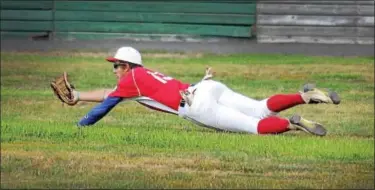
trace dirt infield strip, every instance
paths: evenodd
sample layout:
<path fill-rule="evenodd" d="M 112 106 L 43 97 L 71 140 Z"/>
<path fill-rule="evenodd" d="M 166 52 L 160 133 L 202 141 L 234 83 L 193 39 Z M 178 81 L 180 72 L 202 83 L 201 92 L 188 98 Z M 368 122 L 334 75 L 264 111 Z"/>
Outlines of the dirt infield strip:
<path fill-rule="evenodd" d="M 78 49 L 95 51 L 114 52 L 118 47 L 125 46 L 132 46 L 141 50 L 163 51 L 170 52 L 204 53 L 215 53 L 219 54 L 236 53 L 276 54 L 293 54 L 310 55 L 333 56 L 374 56 L 374 45 L 342 45 L 320 44 L 259 44 L 252 40 L 243 40 L 237 39 L 212 42 L 207 42 L 203 41 L 199 42 L 171 42 L 149 41 L 114 40 L 86 40 L 64 41 L 62 40 L 42 41 L 22 40 L 8 39 L 1 39 L 1 51 L 45 51 L 68 50 L 78 50 Z"/>

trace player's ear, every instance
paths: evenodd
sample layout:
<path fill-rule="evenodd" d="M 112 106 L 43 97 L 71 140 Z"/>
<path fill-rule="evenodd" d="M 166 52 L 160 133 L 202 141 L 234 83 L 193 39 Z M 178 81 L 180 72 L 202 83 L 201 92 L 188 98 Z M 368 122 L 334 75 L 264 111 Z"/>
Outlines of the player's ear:
<path fill-rule="evenodd" d="M 124 67 L 124 69 L 126 72 L 131 70 L 131 67 L 129 63 L 126 63 Z"/>

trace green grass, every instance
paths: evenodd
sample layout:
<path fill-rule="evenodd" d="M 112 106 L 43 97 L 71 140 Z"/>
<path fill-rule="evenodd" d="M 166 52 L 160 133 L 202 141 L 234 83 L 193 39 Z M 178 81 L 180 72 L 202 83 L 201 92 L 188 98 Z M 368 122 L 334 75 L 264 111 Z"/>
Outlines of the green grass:
<path fill-rule="evenodd" d="M 111 65 L 104 61 L 105 53 L 69 52 L 25 53 L 1 53 L 1 188 L 186 188 L 240 188 L 255 189 L 259 188 L 348 189 L 374 189 L 374 57 L 326 57 L 271 55 L 248 55 L 244 54 L 226 55 L 169 53 L 163 52 L 149 52 L 144 54 L 144 62 L 148 67 L 186 82 L 194 83 L 202 78 L 206 65 L 212 66 L 216 72 L 216 79 L 223 82 L 238 92 L 251 97 L 261 99 L 277 93 L 296 93 L 305 82 L 313 82 L 322 87 L 334 89 L 340 94 L 343 102 L 339 105 L 308 105 L 298 106 L 281 113 L 285 118 L 297 112 L 309 119 L 318 121 L 326 126 L 328 133 L 326 137 L 315 137 L 299 131 L 288 132 L 280 135 L 271 135 L 259 136 L 241 133 L 218 132 L 197 126 L 175 116 L 150 110 L 134 102 L 125 102 L 116 107 L 105 117 L 94 126 L 80 129 L 75 126 L 76 122 L 93 107 L 96 103 L 81 103 L 74 107 L 62 106 L 49 88 L 49 82 L 63 71 L 67 71 L 74 85 L 80 90 L 103 88 L 113 88 L 116 82 Z"/>

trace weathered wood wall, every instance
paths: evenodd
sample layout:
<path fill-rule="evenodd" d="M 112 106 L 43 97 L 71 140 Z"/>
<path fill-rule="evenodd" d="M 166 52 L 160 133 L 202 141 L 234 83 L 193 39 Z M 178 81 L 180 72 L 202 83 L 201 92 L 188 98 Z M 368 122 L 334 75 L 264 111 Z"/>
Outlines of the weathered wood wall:
<path fill-rule="evenodd" d="M 1 6 L 1 32 L 2 36 L 26 36 L 49 33 L 56 37 L 68 37 L 89 39 L 110 38 L 120 38 L 125 36 L 150 35 L 148 36 L 165 34 L 182 35 L 238 37 L 243 37 L 247 38 L 252 37 L 252 27 L 256 22 L 255 18 L 256 4 L 255 0 L 240 1 L 208 0 L 191 1 L 175 0 L 171 1 L 151 0 L 113 0 L 109 1 L 91 0 L 72 0 L 68 1 L 56 0 L 48 0 L 44 1 L 38 0 L 0 0 Z"/>
<path fill-rule="evenodd" d="M 272 0 L 264 0 L 257 3 L 257 18 L 256 31 L 258 43 L 316 43 L 339 44 L 374 44 L 374 0 L 360 0 L 356 1 L 336 0 L 335 1 L 317 0 L 313 1 L 309 0 Z"/>

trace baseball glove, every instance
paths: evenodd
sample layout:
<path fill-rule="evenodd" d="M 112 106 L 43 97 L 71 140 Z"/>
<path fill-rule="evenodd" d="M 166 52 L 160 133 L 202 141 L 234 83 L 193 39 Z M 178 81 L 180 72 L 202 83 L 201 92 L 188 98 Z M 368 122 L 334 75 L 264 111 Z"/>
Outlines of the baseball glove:
<path fill-rule="evenodd" d="M 68 76 L 66 72 L 64 72 L 63 75 L 62 75 L 58 77 L 53 81 L 52 81 L 50 85 L 54 92 L 54 93 L 61 101 L 62 102 L 72 106 L 76 104 L 77 104 L 78 101 L 74 99 L 73 90 L 75 89 L 73 85 L 69 83 L 68 78 Z"/>

